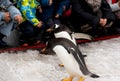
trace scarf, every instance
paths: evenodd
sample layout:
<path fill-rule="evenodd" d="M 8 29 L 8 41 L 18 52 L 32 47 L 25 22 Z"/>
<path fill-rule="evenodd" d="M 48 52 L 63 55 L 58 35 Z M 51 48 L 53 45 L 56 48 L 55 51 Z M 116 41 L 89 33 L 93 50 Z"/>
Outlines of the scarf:
<path fill-rule="evenodd" d="M 85 0 L 90 7 L 92 8 L 93 12 L 97 12 L 99 9 L 101 5 L 102 0 Z"/>

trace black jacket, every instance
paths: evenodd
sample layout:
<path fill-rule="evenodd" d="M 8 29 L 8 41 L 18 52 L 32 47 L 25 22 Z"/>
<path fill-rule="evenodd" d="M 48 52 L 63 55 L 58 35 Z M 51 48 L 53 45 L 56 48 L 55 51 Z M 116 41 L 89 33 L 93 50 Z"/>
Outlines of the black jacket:
<path fill-rule="evenodd" d="M 87 3 L 86 4 L 85 0 L 71 0 L 72 6 L 72 17 L 73 19 L 71 20 L 78 20 L 76 21 L 80 24 L 87 23 L 93 26 L 97 26 L 99 23 L 100 18 L 97 16 L 97 14 L 92 11 L 91 7 L 89 7 Z M 107 0 L 102 0 L 102 1 L 100 9 L 102 11 L 103 17 L 101 18 L 106 18 L 109 20 L 107 21 L 111 21 L 115 20 L 115 17 L 111 10 L 110 6 L 109 5 L 106 1 Z"/>

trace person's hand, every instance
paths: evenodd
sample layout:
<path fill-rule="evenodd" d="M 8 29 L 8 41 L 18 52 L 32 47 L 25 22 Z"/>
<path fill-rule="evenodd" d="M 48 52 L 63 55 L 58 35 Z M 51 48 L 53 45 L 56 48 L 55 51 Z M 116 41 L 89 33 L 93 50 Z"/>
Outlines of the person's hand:
<path fill-rule="evenodd" d="M 36 26 L 36 27 L 41 28 L 43 24 L 41 20 Z"/>
<path fill-rule="evenodd" d="M 41 6 L 37 6 L 39 7 L 37 8 L 40 14 L 41 12 L 42 14 L 42 7 Z"/>
<path fill-rule="evenodd" d="M 120 19 L 120 11 L 118 11 L 114 13 L 117 17 L 117 19 Z"/>
<path fill-rule="evenodd" d="M 61 15 L 57 14 L 56 13 L 55 18 L 59 18 L 59 16 Z"/>
<path fill-rule="evenodd" d="M 107 24 L 107 19 L 105 18 L 106 19 L 100 18 L 100 20 L 99 24 L 103 27 Z"/>
<path fill-rule="evenodd" d="M 120 8 L 120 0 L 118 0 L 118 4 Z"/>
<path fill-rule="evenodd" d="M 53 1 L 54 0 L 49 0 L 49 6 L 52 5 Z"/>
<path fill-rule="evenodd" d="M 103 22 L 103 18 L 100 18 L 99 24 L 102 26 Z"/>
<path fill-rule="evenodd" d="M 55 18 L 59 18 L 60 16 L 61 15 L 57 13 L 55 16 Z M 63 11 L 67 10 L 66 9 L 66 6 L 63 6 Z"/>
<path fill-rule="evenodd" d="M 4 19 L 4 20 L 6 23 L 10 22 L 11 19 L 10 14 L 9 12 L 5 12 Z"/>
<path fill-rule="evenodd" d="M 63 11 L 67 10 L 66 9 L 66 6 L 63 6 Z"/>
<path fill-rule="evenodd" d="M 16 20 L 18 24 L 20 24 L 24 21 L 23 20 L 22 16 L 18 15 L 16 15 L 14 19 L 15 19 L 15 22 Z"/>
<path fill-rule="evenodd" d="M 103 19 L 103 23 L 102 26 L 104 27 L 107 23 L 107 19 L 105 19 L 107 18 Z"/>

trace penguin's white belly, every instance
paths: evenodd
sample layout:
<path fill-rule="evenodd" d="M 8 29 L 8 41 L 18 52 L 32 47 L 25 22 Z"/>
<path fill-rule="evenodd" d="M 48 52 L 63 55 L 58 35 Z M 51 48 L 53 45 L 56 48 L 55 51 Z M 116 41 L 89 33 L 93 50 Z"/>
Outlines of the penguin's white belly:
<path fill-rule="evenodd" d="M 64 65 L 64 66 L 67 71 L 71 76 L 75 76 L 80 77 L 82 74 L 80 70 L 79 66 L 73 55 L 68 53 L 66 49 L 62 46 L 60 45 L 58 45 L 54 47 L 53 50 L 57 55 L 61 61 Z"/>
<path fill-rule="evenodd" d="M 63 32 L 55 33 L 55 37 L 58 38 L 62 38 L 60 37 L 65 38 L 71 41 L 76 45 L 77 45 L 76 42 L 75 38 L 74 37 L 73 35 L 71 39 L 71 36 L 69 35 L 70 34 L 65 31 L 61 31 Z"/>

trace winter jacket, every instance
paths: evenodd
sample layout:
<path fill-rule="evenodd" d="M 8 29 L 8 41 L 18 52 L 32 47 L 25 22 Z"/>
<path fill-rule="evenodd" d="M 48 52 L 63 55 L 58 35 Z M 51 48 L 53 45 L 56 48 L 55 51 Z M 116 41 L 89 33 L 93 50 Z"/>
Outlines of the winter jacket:
<path fill-rule="evenodd" d="M 40 0 L 40 3 L 42 7 L 43 11 L 42 16 L 40 16 L 44 19 L 42 20 L 46 22 L 48 18 L 53 17 L 56 15 L 54 14 L 59 14 L 61 16 L 63 12 L 63 8 L 65 5 L 67 9 L 68 8 L 70 3 L 70 0 L 53 0 L 53 4 L 51 5 L 49 5 L 49 0 Z"/>
<path fill-rule="evenodd" d="M 60 15 L 62 15 L 64 6 L 67 8 L 69 8 L 70 4 L 70 0 L 52 0 L 54 1 L 54 5 L 56 5 L 55 8 L 57 7 L 56 13 Z M 58 7 L 57 5 L 58 3 Z"/>
<path fill-rule="evenodd" d="M 17 3 L 17 5 L 21 12 L 24 18 L 24 20 L 27 20 L 35 26 L 39 23 L 39 21 L 36 17 L 36 10 L 37 8 L 40 4 L 35 0 L 18 0 Z"/>
<path fill-rule="evenodd" d="M 14 19 L 16 15 L 21 15 L 21 14 L 17 8 L 15 8 L 9 0 L 0 0 L 0 7 L 3 8 L 3 7 L 6 8 L 6 12 L 7 10 L 10 14 L 10 16 L 12 20 L 8 23 L 7 24 L 4 20 L 4 14 L 5 12 L 4 11 L 0 11 L 0 32 L 5 35 L 7 36 L 10 35 L 11 31 L 13 27 L 14 22 L 15 23 Z"/>
<path fill-rule="evenodd" d="M 120 10 L 120 6 L 118 4 L 117 0 L 107 0 L 107 1 L 109 4 L 113 12 L 116 11 Z"/>
<path fill-rule="evenodd" d="M 86 0 L 71 0 L 72 2 L 71 1 L 72 5 L 72 16 L 71 14 L 72 18 L 75 18 L 73 19 L 77 21 L 75 22 L 79 22 L 79 24 L 84 24 L 82 23 L 86 24 L 85 23 L 92 25 L 94 27 L 98 25 L 100 20 L 100 18 L 97 13 L 93 12 L 93 11 L 85 1 Z M 102 18 L 107 18 L 109 22 L 110 21 L 115 20 L 114 14 L 113 14 L 109 5 L 106 1 L 107 0 L 102 0 L 101 5 L 99 10 L 100 10 L 102 14 Z"/>

